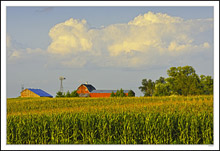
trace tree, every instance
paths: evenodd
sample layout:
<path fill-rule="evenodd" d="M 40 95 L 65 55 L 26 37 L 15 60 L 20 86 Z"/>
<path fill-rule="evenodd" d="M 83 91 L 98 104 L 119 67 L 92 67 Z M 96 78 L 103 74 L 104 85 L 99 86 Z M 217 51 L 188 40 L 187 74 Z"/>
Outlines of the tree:
<path fill-rule="evenodd" d="M 199 94 L 199 78 L 197 74 L 196 75 L 195 70 L 193 67 L 189 66 L 185 66 L 183 67 L 171 67 L 167 72 L 169 76 L 166 80 L 169 83 L 170 87 L 171 91 L 172 89 L 172 94 L 187 95 L 194 95 Z"/>
<path fill-rule="evenodd" d="M 115 97 L 115 94 L 112 90 L 111 97 Z"/>
<path fill-rule="evenodd" d="M 200 78 L 200 88 L 201 92 L 200 90 L 201 94 L 203 94 L 208 95 L 213 94 L 213 80 L 211 76 L 209 76 L 201 75 Z"/>
<path fill-rule="evenodd" d="M 122 87 L 121 89 L 116 91 L 115 96 L 116 97 L 125 97 L 126 95 L 123 90 Z"/>
<path fill-rule="evenodd" d="M 79 97 L 79 93 L 78 95 L 77 90 L 75 90 L 71 92 L 70 97 Z"/>
<path fill-rule="evenodd" d="M 185 95 L 183 96 L 192 95 L 196 95 L 203 94 L 208 95 L 213 94 L 213 80 L 211 76 L 206 76 L 202 75 L 199 77 L 196 73 L 195 69 L 191 66 L 182 66 L 184 67 L 178 66 L 180 67 L 171 67 L 168 71 L 167 69 L 168 78 L 160 77 L 157 81 L 156 79 L 155 84 L 150 78 L 149 80 L 145 79 L 142 80 L 142 84 L 143 85 L 138 88 L 144 93 L 144 96 L 153 96 L 151 95 L 157 96 L 178 95 Z"/>
<path fill-rule="evenodd" d="M 56 97 L 64 97 L 63 93 L 60 91 L 59 90 L 56 94 Z"/>
<path fill-rule="evenodd" d="M 147 80 L 148 79 L 143 79 L 142 82 L 142 86 L 139 87 L 139 88 L 142 92 L 143 94 L 144 92 L 144 96 L 152 96 L 154 92 L 155 84 L 151 79 Z"/>
<path fill-rule="evenodd" d="M 152 95 L 157 96 L 169 96 L 170 94 L 170 87 L 169 83 L 167 83 L 165 78 L 164 77 L 160 77 L 159 79 L 155 81 L 155 87 L 154 94 Z"/>
<path fill-rule="evenodd" d="M 128 97 L 134 97 L 135 95 L 135 93 L 131 90 L 129 90 L 128 93 Z"/>
<path fill-rule="evenodd" d="M 121 97 L 125 97 L 126 95 L 123 90 L 122 87 L 119 92 L 120 93 L 119 96 Z"/>
<path fill-rule="evenodd" d="M 120 96 L 120 92 L 121 91 L 117 90 L 115 96 L 118 97 Z"/>
<path fill-rule="evenodd" d="M 167 83 L 166 82 L 164 77 L 160 77 L 159 79 L 155 81 L 155 84 L 159 84 L 159 83 L 163 84 Z"/>
<path fill-rule="evenodd" d="M 171 93 L 170 89 L 170 85 L 167 83 L 159 83 L 155 85 L 154 97 L 155 96 L 169 96 Z"/>
<path fill-rule="evenodd" d="M 71 97 L 71 95 L 69 91 L 70 90 L 68 90 L 65 96 L 67 97 Z"/>

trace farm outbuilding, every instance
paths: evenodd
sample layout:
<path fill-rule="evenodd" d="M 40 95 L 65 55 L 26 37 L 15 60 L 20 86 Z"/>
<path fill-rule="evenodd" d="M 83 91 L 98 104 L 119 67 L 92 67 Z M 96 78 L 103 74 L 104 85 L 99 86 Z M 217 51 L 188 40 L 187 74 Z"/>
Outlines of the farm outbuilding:
<path fill-rule="evenodd" d="M 77 93 L 78 93 L 80 97 L 89 97 L 91 92 L 94 90 L 96 90 L 95 87 L 91 86 L 93 85 L 87 84 L 81 84 L 77 89 Z"/>
<path fill-rule="evenodd" d="M 51 97 L 52 99 L 53 96 L 44 91 L 40 89 L 31 89 L 30 88 L 23 90 L 21 93 L 21 97 Z"/>
<path fill-rule="evenodd" d="M 112 92 L 116 93 L 117 90 L 96 90 L 96 88 L 90 84 L 83 84 L 79 86 L 77 90 L 77 94 L 78 93 L 80 97 L 110 97 Z M 128 94 L 129 90 L 124 90 L 125 95 L 128 96 Z"/>
<path fill-rule="evenodd" d="M 110 97 L 112 92 L 116 93 L 118 91 L 116 90 L 93 90 L 90 94 L 91 97 Z M 128 91 L 130 90 L 124 90 L 125 95 L 128 96 Z"/>

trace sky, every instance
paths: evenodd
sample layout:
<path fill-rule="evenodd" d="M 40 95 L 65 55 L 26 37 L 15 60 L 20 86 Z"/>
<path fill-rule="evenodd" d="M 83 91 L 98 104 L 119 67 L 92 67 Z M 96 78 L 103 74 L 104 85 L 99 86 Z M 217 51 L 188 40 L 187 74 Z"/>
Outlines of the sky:
<path fill-rule="evenodd" d="M 19 97 L 22 85 L 26 88 L 39 88 L 54 96 L 60 90 L 60 82 L 59 77 L 63 75 L 66 79 L 63 82 L 64 92 L 76 90 L 81 84 L 87 82 L 92 85 L 97 89 L 116 90 L 121 88 L 125 90 L 133 89 L 137 96 L 144 96 L 138 88 L 141 85 L 142 79 L 148 79 L 157 80 L 160 76 L 167 77 L 167 70 L 171 67 L 185 66 L 188 65 L 193 67 L 198 75 L 209 75 L 213 77 L 214 73 L 214 38 L 213 27 L 214 23 L 213 12 L 213 7 L 167 7 L 163 6 L 147 7 L 89 7 L 17 7 L 8 6 L 6 14 L 6 54 L 6 76 L 7 98 Z"/>

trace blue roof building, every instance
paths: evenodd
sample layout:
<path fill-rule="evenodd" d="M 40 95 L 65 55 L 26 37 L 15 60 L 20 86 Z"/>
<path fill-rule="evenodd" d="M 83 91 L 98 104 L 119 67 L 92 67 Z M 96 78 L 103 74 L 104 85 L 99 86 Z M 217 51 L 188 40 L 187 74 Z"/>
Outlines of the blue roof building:
<path fill-rule="evenodd" d="M 29 88 L 24 90 L 21 92 L 21 97 L 51 97 L 52 99 L 53 96 L 44 91 L 40 89 L 33 89 Z"/>

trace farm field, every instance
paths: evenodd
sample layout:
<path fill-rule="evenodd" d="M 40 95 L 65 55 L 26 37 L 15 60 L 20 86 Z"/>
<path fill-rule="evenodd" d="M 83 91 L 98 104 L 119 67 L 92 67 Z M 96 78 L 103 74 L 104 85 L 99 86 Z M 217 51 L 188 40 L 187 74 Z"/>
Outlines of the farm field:
<path fill-rule="evenodd" d="M 213 95 L 207 96 L 191 96 L 185 97 L 181 96 L 163 97 L 124 97 L 102 98 L 21 98 L 7 99 L 7 144 L 213 144 Z"/>

